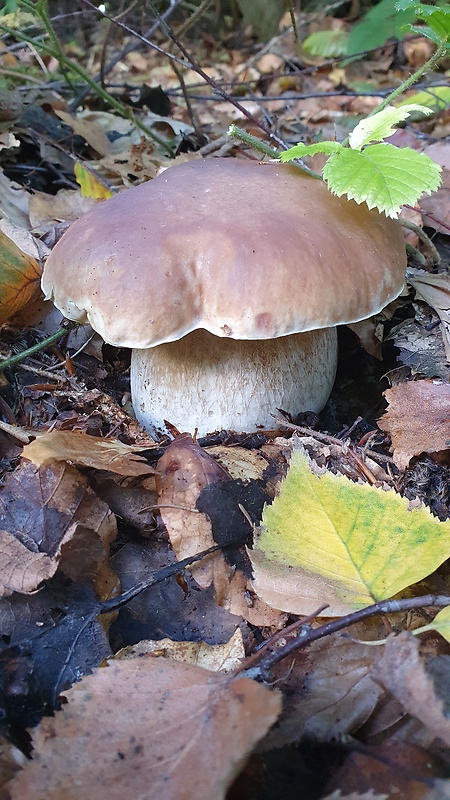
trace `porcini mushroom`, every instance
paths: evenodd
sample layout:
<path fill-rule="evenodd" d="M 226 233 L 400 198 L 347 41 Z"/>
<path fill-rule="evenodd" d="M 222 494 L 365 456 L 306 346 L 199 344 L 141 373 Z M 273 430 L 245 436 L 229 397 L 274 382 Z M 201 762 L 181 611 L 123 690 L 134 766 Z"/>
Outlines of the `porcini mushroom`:
<path fill-rule="evenodd" d="M 133 404 L 137 418 L 152 434 L 162 430 L 167 419 L 179 429 L 192 431 L 197 427 L 201 435 L 219 429 L 254 430 L 256 426 L 273 427 L 272 415 L 278 407 L 295 414 L 302 410 L 321 411 L 331 391 L 337 364 L 336 325 L 358 321 L 375 314 L 401 292 L 407 263 L 400 225 L 375 211 L 331 194 L 321 181 L 308 176 L 293 165 L 264 164 L 234 159 L 194 160 L 168 169 L 152 181 L 125 191 L 100 205 L 73 224 L 53 250 L 43 272 L 42 289 L 67 318 L 88 323 L 110 344 L 132 348 L 131 380 Z"/>

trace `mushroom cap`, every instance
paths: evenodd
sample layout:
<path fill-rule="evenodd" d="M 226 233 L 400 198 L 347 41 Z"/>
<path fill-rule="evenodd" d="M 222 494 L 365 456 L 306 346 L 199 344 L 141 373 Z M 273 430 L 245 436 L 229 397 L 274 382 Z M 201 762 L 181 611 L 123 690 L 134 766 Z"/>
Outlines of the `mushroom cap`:
<path fill-rule="evenodd" d="M 42 279 L 43 290 L 67 318 L 89 323 L 107 342 L 119 346 L 146 348 L 177 340 L 193 330 L 204 329 L 217 336 L 239 339 L 265 339 L 362 320 L 377 312 L 399 294 L 403 286 L 406 264 L 405 247 L 400 225 L 376 211 L 331 194 L 324 183 L 287 164 L 265 164 L 233 159 L 194 160 L 169 168 L 152 181 L 125 191 L 101 204 L 73 224 L 49 256 Z"/>

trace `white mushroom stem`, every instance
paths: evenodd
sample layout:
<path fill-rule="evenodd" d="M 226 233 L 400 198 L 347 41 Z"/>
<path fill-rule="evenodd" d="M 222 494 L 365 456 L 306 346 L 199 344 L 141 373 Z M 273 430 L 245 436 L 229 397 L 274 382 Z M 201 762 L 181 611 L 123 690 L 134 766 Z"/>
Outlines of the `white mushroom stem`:
<path fill-rule="evenodd" d="M 320 411 L 326 403 L 334 381 L 337 362 L 337 336 L 335 328 L 327 328 L 266 340 L 237 340 L 217 337 L 203 330 L 196 330 L 179 340 L 143 350 L 134 349 L 132 354 L 131 373 L 132 400 L 137 419 L 153 436 L 165 431 L 164 420 L 168 420 L 181 431 L 193 432 L 196 427 L 200 436 L 216 430 L 231 429 L 238 431 L 252 431 L 260 427 L 274 429 L 273 415 L 280 408 L 294 415 L 302 411 Z"/>

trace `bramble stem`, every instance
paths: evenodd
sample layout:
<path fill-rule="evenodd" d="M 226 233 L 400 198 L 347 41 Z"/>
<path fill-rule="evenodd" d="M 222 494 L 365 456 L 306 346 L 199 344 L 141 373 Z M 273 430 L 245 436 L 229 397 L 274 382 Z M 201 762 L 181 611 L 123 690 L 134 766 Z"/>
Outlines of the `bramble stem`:
<path fill-rule="evenodd" d="M 31 355 L 44 349 L 55 342 L 59 340 L 62 336 L 68 332 L 68 327 L 62 327 L 53 334 L 35 345 L 3 361 L 0 361 L 0 372 L 7 368 L 19 363 Z"/>

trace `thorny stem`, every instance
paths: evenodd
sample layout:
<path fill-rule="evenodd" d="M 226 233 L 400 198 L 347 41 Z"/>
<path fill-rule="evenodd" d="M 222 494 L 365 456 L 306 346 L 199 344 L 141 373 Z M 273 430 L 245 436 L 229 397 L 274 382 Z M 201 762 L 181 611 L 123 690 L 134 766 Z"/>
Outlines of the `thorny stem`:
<path fill-rule="evenodd" d="M 35 345 L 3 361 L 0 361 L 0 372 L 22 361 L 28 357 L 44 349 L 60 339 L 64 334 L 68 333 L 69 325 L 62 327 L 52 335 L 46 338 Z"/>
<path fill-rule="evenodd" d="M 307 625 L 296 638 L 290 641 L 284 646 L 262 659 L 259 665 L 259 670 L 262 678 L 267 681 L 270 677 L 270 670 L 279 662 L 291 654 L 315 641 L 335 633 L 367 618 L 381 614 L 390 614 L 425 607 L 443 607 L 450 606 L 450 596 L 434 595 L 425 595 L 425 596 L 395 600 L 382 601 L 330 622 L 326 623 L 318 628 L 312 629 Z"/>
<path fill-rule="evenodd" d="M 228 129 L 227 134 L 231 137 L 239 139 L 239 140 L 273 159 L 279 160 L 279 151 L 276 150 L 269 145 L 240 128 L 233 123 Z M 311 176 L 316 178 L 321 179 L 320 175 L 310 169 L 302 163 L 296 161 L 292 164 Z"/>

